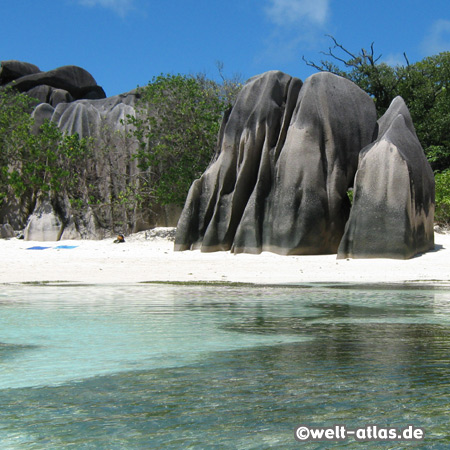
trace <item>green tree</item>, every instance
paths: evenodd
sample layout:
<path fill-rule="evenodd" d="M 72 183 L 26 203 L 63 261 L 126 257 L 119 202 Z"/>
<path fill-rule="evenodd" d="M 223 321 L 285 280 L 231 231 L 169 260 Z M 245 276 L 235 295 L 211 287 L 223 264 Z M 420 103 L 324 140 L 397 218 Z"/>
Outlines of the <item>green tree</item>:
<path fill-rule="evenodd" d="M 450 169 L 435 174 L 436 190 L 436 196 L 435 200 L 436 204 L 435 215 L 435 221 L 440 224 L 446 226 L 450 226 Z"/>
<path fill-rule="evenodd" d="M 9 195 L 14 195 L 18 198 L 26 194 L 31 197 L 63 191 L 70 196 L 78 195 L 77 189 L 82 177 L 81 171 L 81 161 L 87 157 L 89 150 L 89 140 L 81 139 L 76 135 L 64 135 L 55 124 L 47 121 L 42 125 L 37 133 L 33 133 L 34 121 L 29 113 L 36 102 L 24 94 L 18 93 L 11 89 L 0 90 L 0 184 L 1 188 L 0 201 L 4 201 Z"/>
<path fill-rule="evenodd" d="M 174 204 L 183 205 L 189 188 L 193 180 L 199 177 L 209 163 L 214 153 L 221 120 L 224 111 L 231 101 L 233 93 L 229 86 L 220 85 L 201 75 L 195 77 L 177 74 L 179 75 L 161 75 L 153 79 L 147 86 L 140 89 L 141 98 L 136 117 L 128 116 L 128 124 L 133 126 L 133 134 L 140 144 L 136 156 L 139 168 L 147 174 L 147 181 L 141 185 L 141 192 L 144 198 L 153 200 L 160 204 Z"/>
<path fill-rule="evenodd" d="M 445 52 L 424 59 L 403 69 L 403 76 L 396 92 L 403 97 L 409 108 L 419 139 L 434 170 L 444 170 L 450 167 L 450 52 Z"/>
<path fill-rule="evenodd" d="M 30 114 L 34 101 L 26 95 L 17 93 L 11 88 L 0 89 L 0 203 L 10 194 L 11 185 L 15 186 L 18 191 L 25 188 L 20 175 L 22 160 L 21 156 L 33 141 L 30 132 L 32 125 L 32 120 Z"/>
<path fill-rule="evenodd" d="M 342 45 L 338 43 L 334 37 L 330 36 L 334 45 L 326 52 L 321 52 L 329 59 L 323 60 L 319 63 L 303 60 L 309 65 L 320 71 L 327 71 L 344 77 L 354 82 L 371 96 L 374 100 L 379 117 L 383 114 L 397 95 L 402 96 L 408 106 L 420 142 L 434 170 L 443 170 L 450 167 L 450 92 L 448 87 L 450 80 L 450 52 L 445 52 L 429 57 L 411 65 L 405 53 L 405 64 L 392 67 L 380 61 L 382 55 L 375 55 L 373 43 L 368 51 L 363 48 L 358 52 L 351 52 Z"/>

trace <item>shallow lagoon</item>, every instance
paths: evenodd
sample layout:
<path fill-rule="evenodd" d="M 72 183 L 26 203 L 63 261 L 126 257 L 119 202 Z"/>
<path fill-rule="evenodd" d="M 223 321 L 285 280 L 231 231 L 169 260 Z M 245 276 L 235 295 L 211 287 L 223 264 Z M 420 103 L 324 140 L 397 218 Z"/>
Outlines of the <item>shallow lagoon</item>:
<path fill-rule="evenodd" d="M 246 286 L 154 285 L 71 286 L 67 285 L 3 285 L 0 294 L 0 449 L 109 449 L 216 448 L 220 449 L 303 448 L 391 448 L 450 448 L 448 421 L 450 395 L 450 290 L 444 288 L 341 286 L 252 287 Z M 353 428 L 370 424 L 404 427 L 410 424 L 425 428 L 425 442 L 358 443 L 350 439 L 344 442 L 299 443 L 294 440 L 294 428 L 301 424 L 324 426 L 343 424 Z"/>

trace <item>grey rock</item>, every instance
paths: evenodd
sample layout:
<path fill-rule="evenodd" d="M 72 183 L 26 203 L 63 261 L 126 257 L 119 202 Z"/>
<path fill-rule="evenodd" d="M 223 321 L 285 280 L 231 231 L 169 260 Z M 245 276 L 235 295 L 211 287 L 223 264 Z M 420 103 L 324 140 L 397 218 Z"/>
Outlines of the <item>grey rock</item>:
<path fill-rule="evenodd" d="M 52 91 L 52 87 L 47 85 L 41 85 L 34 87 L 26 92 L 28 96 L 38 100 L 39 103 L 49 103 L 50 98 Z"/>
<path fill-rule="evenodd" d="M 245 85 L 229 115 L 224 118 L 217 155 L 200 179 L 193 183 L 178 223 L 175 250 L 199 248 L 203 251 L 232 250 L 237 253 L 242 252 L 256 253 L 270 251 L 282 254 L 316 254 L 336 252 L 349 214 L 350 206 L 346 192 L 352 184 L 358 161 L 359 150 L 371 141 L 376 121 L 375 107 L 369 96 L 349 81 L 328 73 L 319 73 L 308 78 L 302 87 L 301 81 L 280 72 L 269 72 L 253 78 Z"/>
<path fill-rule="evenodd" d="M 157 226 L 175 226 L 180 214 L 180 209 L 172 206 L 151 205 L 133 209 L 117 207 L 117 202 L 130 187 L 130 183 L 134 186 L 142 176 L 137 161 L 134 157 L 138 143 L 126 133 L 129 131 L 125 124 L 128 116 L 134 116 L 136 103 L 140 97 L 137 89 L 124 94 L 106 98 L 102 88 L 98 86 L 94 78 L 85 70 L 75 66 L 66 66 L 47 72 L 41 72 L 35 66 L 17 62 L 7 62 L 3 68 L 3 81 L 12 85 L 18 90 L 36 99 L 39 103 L 31 113 L 34 120 L 33 132 L 38 133 L 42 124 L 47 120 L 56 124 L 61 131 L 68 134 L 77 134 L 93 143 L 92 152 L 86 160 L 80 163 L 83 176 L 77 190 L 78 201 L 73 204 L 84 206 L 73 207 L 67 199 L 61 198 L 55 192 L 51 193 L 51 203 L 58 213 L 55 217 L 45 216 L 51 222 L 56 217 L 64 224 L 62 234 L 64 238 L 102 238 L 108 229 L 112 229 L 121 225 L 124 233 L 135 232 Z M 0 223 L 8 221 L 18 229 L 23 229 L 34 208 L 35 199 L 41 193 L 29 191 L 25 193 L 22 199 L 16 199 L 13 195 L 0 205 Z M 29 224 L 27 237 L 45 219 L 36 220 L 42 213 L 37 209 Z M 90 208 L 91 196 L 95 196 L 95 202 Z"/>
<path fill-rule="evenodd" d="M 63 223 L 50 202 L 46 200 L 42 201 L 38 200 L 36 207 L 29 219 L 24 231 L 24 239 L 28 241 L 58 241 L 60 238 L 64 228 Z"/>
<path fill-rule="evenodd" d="M 36 99 L 37 99 L 40 104 L 44 104 L 47 103 L 53 106 L 55 106 L 61 103 L 66 103 L 73 102 L 74 100 L 70 93 L 66 90 L 54 88 L 50 86 L 46 85 L 40 85 L 33 88 L 26 92 L 27 95 Z"/>
<path fill-rule="evenodd" d="M 1 61 L 0 72 L 0 85 L 6 84 L 12 81 L 27 75 L 36 74 L 40 72 L 40 69 L 36 66 L 32 64 L 15 60 L 9 60 L 7 61 Z"/>
<path fill-rule="evenodd" d="M 42 103 L 38 105 L 35 108 L 32 113 L 32 117 L 34 120 L 34 132 L 37 133 L 40 127 L 46 120 L 50 121 L 54 112 L 54 107 L 47 103 Z"/>
<path fill-rule="evenodd" d="M 138 163 L 133 157 L 138 145 L 136 140 L 127 137 L 127 128 L 125 124 L 127 117 L 135 115 L 135 105 L 139 98 L 138 92 L 134 90 L 127 93 L 105 99 L 89 100 L 84 99 L 68 103 L 59 103 L 55 108 L 48 104 L 41 104 L 36 107 L 33 113 L 36 129 L 46 120 L 54 122 L 60 130 L 68 134 L 76 133 L 81 137 L 89 137 L 95 142 L 92 156 L 86 161 L 85 172 L 86 184 L 95 180 L 96 191 L 101 207 L 94 205 L 90 211 L 78 211 L 71 208 L 68 201 L 59 201 L 58 204 L 68 228 L 63 234 L 64 238 L 69 232 L 76 237 L 79 232 L 82 238 L 101 238 L 107 229 L 112 229 L 114 220 L 123 223 L 122 231 L 126 233 L 135 232 L 157 226 L 175 226 L 181 212 L 178 208 L 152 206 L 152 211 L 144 209 L 133 211 L 123 209 L 121 217 L 117 217 L 118 212 L 109 207 L 111 200 L 127 190 L 129 180 L 136 180 L 139 174 Z M 82 203 L 88 204 L 87 196 Z M 87 185 L 83 192 L 88 192 Z M 69 225 L 72 221 L 75 228 Z"/>
<path fill-rule="evenodd" d="M 343 238 L 338 251 L 338 258 L 388 258 L 407 259 L 418 253 L 427 251 L 434 248 L 434 175 L 416 135 L 409 112 L 402 98 L 396 97 L 383 117 L 378 122 L 376 140 L 361 151 L 355 180 L 353 205 Z"/>
<path fill-rule="evenodd" d="M 11 82 L 14 87 L 21 92 L 27 92 L 34 88 L 43 85 L 51 86 L 53 88 L 61 89 L 69 92 L 74 99 L 92 98 L 100 99 L 105 98 L 106 94 L 100 86 L 98 86 L 95 80 L 89 72 L 77 66 L 65 66 L 46 72 L 35 73 L 18 78 Z"/>
<path fill-rule="evenodd" d="M 9 223 L 7 223 L 0 226 L 0 238 L 3 239 L 8 239 L 16 236 L 13 228 Z"/>
<path fill-rule="evenodd" d="M 6 190 L 6 196 L 0 204 L 0 223 L 7 223 L 11 225 L 14 230 L 20 230 L 24 228 L 28 220 L 29 215 L 31 214 L 34 208 L 34 203 L 29 195 L 25 194 L 18 198 L 15 197 L 11 190 Z"/>
<path fill-rule="evenodd" d="M 69 103 L 74 101 L 74 99 L 71 94 L 67 91 L 63 89 L 52 88 L 48 103 L 49 103 L 53 106 L 55 106 L 59 104 L 60 103 Z"/>
<path fill-rule="evenodd" d="M 61 240 L 78 240 L 82 239 L 82 235 L 79 230 L 78 230 L 75 222 L 73 217 L 71 217 L 69 223 L 65 226 L 61 235 Z"/>

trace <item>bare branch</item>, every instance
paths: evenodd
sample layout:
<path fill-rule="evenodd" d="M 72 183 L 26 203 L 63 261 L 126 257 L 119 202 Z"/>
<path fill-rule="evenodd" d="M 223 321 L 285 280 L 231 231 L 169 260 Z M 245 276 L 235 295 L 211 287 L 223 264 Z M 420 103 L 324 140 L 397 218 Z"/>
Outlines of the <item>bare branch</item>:
<path fill-rule="evenodd" d="M 408 58 L 406 54 L 406 52 L 404 52 L 403 55 L 405 59 L 407 66 L 408 67 L 410 67 L 410 63 Z"/>
<path fill-rule="evenodd" d="M 338 43 L 336 39 L 331 35 L 325 35 L 332 39 L 335 45 L 334 44 L 334 48 L 339 48 L 344 52 L 349 55 L 352 59 L 357 59 L 357 57 L 344 47 L 343 46 L 343 45 Z"/>

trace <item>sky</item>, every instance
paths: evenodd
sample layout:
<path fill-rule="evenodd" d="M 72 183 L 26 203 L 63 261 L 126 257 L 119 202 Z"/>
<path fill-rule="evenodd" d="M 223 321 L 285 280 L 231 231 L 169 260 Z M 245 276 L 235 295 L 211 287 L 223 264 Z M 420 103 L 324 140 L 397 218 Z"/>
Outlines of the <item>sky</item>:
<path fill-rule="evenodd" d="M 325 57 L 321 53 L 333 45 L 329 34 L 352 53 L 374 45 L 375 53 L 383 61 L 393 65 L 404 63 L 404 51 L 411 63 L 443 51 L 450 51 L 450 0 L 194 0 L 17 0 L 10 2 L 2 0 L 0 19 L 0 61 L 15 59 L 35 64 L 44 72 L 65 65 L 75 65 L 86 69 L 104 89 L 108 97 L 145 85 L 160 74 L 204 74 L 209 78 L 220 80 L 218 63 L 223 66 L 222 73 L 227 78 L 237 77 L 242 81 L 269 70 L 280 70 L 304 80 L 316 71 L 305 64 L 302 57 L 317 62 Z"/>

